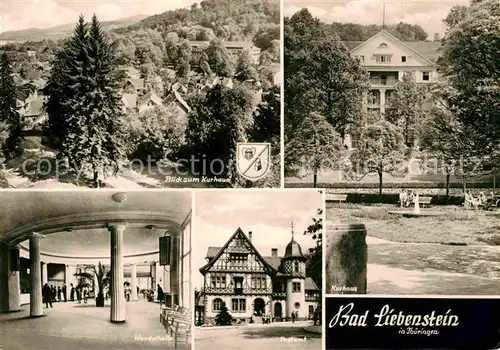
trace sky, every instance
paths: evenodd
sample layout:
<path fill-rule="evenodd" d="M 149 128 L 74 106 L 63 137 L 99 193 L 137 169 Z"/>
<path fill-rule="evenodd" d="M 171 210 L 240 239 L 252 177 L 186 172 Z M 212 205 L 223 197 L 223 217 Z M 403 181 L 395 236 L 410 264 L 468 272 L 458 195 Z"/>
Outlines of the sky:
<path fill-rule="evenodd" d="M 315 246 L 315 242 L 310 235 L 303 234 L 308 225 L 312 223 L 312 218 L 318 217 L 317 210 L 324 207 L 323 196 L 318 190 L 256 191 L 244 191 L 233 190 L 229 191 L 208 191 L 196 192 L 193 226 L 193 281 L 195 288 L 203 287 L 203 277 L 199 271 L 207 262 L 205 258 L 209 246 L 222 247 L 240 226 L 248 237 L 248 231 L 252 231 L 252 242 L 263 256 L 271 256 L 271 248 L 278 248 L 278 256 L 283 257 L 286 245 L 291 241 L 291 223 L 294 222 L 294 238 L 301 246 L 304 253 L 310 248 Z"/>
<path fill-rule="evenodd" d="M 411 24 L 418 24 L 427 32 L 431 40 L 435 33 L 439 33 L 442 38 L 445 32 L 445 27 L 443 20 L 447 15 L 452 7 L 456 5 L 467 5 L 470 1 L 442 0 L 438 1 L 434 0 L 327 0 L 320 1 L 314 0 L 307 1 L 301 0 L 284 0 L 284 16 L 290 16 L 301 9 L 307 7 L 313 16 L 317 17 L 326 23 L 338 22 L 345 23 L 355 23 L 364 25 L 369 24 L 383 24 L 384 13 L 383 4 L 385 1 L 385 21 L 387 25 L 396 24 L 401 21 Z"/>
<path fill-rule="evenodd" d="M 101 21 L 109 21 L 139 15 L 149 15 L 158 14 L 167 11 L 190 6 L 195 1 L 191 0 L 119 0 L 111 1 L 89 0 L 0 0 L 0 32 L 18 30 L 32 28 L 48 28 L 64 24 L 75 23 L 81 13 L 88 19 L 95 13 Z"/>

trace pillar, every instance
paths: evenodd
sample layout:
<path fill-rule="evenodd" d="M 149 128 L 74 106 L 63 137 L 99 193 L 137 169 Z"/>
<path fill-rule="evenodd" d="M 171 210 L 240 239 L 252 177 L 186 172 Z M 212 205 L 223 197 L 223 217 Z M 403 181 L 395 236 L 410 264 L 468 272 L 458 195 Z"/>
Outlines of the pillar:
<path fill-rule="evenodd" d="M 48 283 L 48 268 L 47 266 L 48 264 L 44 262 L 42 262 L 42 285 L 45 285 L 45 283 Z"/>
<path fill-rule="evenodd" d="M 43 316 L 42 289 L 41 263 L 40 252 L 40 239 L 44 237 L 34 232 L 29 238 L 29 252 L 31 265 L 30 274 L 31 289 L 30 296 L 30 317 L 38 317 Z"/>
<path fill-rule="evenodd" d="M 8 307 L 10 312 L 17 311 L 21 310 L 20 303 L 20 271 L 13 271 L 9 273 L 8 283 L 9 303 Z M 18 258 L 19 256 L 19 252 L 20 246 L 16 245 L 10 248 L 10 256 Z M 14 262 L 9 258 L 9 270 L 13 270 L 11 264 Z"/>
<path fill-rule="evenodd" d="M 383 117 L 385 114 L 386 95 L 386 90 L 384 89 L 380 89 L 380 112 Z"/>
<path fill-rule="evenodd" d="M 8 262 L 10 257 L 9 256 L 9 251 L 7 243 L 0 242 L 0 312 L 8 312 L 8 301 L 9 297 L 8 290 L 9 268 Z"/>
<path fill-rule="evenodd" d="M 123 234 L 127 226 L 127 223 L 114 223 L 107 226 L 111 234 L 110 240 L 111 242 L 111 303 L 110 318 L 111 322 L 125 322 L 126 312 L 126 305 L 124 293 L 124 279 L 123 256 Z"/>
<path fill-rule="evenodd" d="M 132 264 L 131 269 L 131 301 L 136 301 L 138 300 L 137 285 L 137 266 L 136 264 Z"/>
<path fill-rule="evenodd" d="M 326 262 L 325 266 L 326 294 L 367 294 L 367 258 L 366 229 L 364 224 L 336 224 L 328 227 L 326 234 Z"/>

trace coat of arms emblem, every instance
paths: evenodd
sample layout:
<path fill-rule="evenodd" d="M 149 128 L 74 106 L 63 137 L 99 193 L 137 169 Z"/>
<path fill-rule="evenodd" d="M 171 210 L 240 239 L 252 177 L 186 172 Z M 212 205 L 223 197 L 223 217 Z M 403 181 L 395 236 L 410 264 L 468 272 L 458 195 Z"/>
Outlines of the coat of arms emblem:
<path fill-rule="evenodd" d="M 270 143 L 237 143 L 237 151 L 236 164 L 238 172 L 245 178 L 252 181 L 256 181 L 266 176 L 270 168 L 271 153 L 270 150 Z"/>

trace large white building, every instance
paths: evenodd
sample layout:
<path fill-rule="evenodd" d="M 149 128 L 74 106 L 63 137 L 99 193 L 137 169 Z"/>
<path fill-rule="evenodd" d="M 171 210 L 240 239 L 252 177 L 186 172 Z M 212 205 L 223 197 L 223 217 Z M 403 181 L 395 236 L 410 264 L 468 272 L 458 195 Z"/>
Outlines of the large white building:
<path fill-rule="evenodd" d="M 352 54 L 368 72 L 370 76 L 370 87 L 364 102 L 365 111 L 372 112 L 378 112 L 383 115 L 389 114 L 391 107 L 391 100 L 397 83 L 405 73 L 413 73 L 417 83 L 428 84 L 435 82 L 437 77 L 436 64 L 441 44 L 438 37 L 434 36 L 434 41 L 401 41 L 385 29 L 363 42 L 344 42 Z M 357 140 L 355 134 L 347 137 L 344 143 L 350 148 L 355 147 Z"/>

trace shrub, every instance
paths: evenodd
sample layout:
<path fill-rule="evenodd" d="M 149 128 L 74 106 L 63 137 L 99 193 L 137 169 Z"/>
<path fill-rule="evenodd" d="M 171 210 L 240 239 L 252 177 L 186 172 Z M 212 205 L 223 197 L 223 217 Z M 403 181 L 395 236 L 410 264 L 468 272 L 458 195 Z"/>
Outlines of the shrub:
<path fill-rule="evenodd" d="M 215 320 L 217 325 L 220 326 L 227 325 L 231 325 L 233 320 L 233 319 L 226 306 L 224 302 L 223 302 L 221 306 L 221 308 L 220 312 L 216 315 Z"/>

